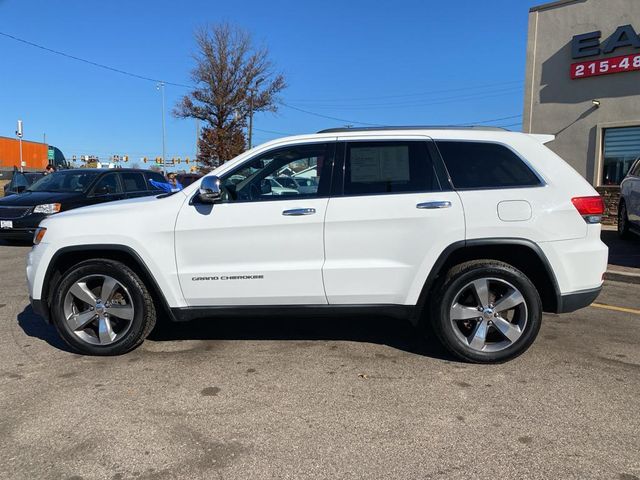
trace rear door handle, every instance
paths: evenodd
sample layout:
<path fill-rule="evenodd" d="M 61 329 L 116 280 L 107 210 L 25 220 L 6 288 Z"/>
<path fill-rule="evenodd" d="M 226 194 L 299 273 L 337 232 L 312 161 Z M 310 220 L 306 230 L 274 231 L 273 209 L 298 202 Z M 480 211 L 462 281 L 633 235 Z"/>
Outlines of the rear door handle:
<path fill-rule="evenodd" d="M 316 213 L 316 209 L 314 208 L 298 208 L 300 209 L 296 209 L 286 210 L 282 212 L 282 215 L 287 216 L 298 216 L 311 215 Z"/>
<path fill-rule="evenodd" d="M 431 201 L 433 202 L 428 202 L 420 203 L 416 205 L 416 208 L 421 209 L 437 209 L 450 208 L 453 204 L 449 201 Z"/>

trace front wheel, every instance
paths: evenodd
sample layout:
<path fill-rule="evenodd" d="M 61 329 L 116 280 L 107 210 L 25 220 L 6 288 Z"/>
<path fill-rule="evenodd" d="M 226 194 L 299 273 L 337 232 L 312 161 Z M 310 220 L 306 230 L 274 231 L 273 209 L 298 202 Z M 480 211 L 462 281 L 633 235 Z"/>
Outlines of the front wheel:
<path fill-rule="evenodd" d="M 58 286 L 52 302 L 52 312 L 53 322 L 61 337 L 75 350 L 81 353 L 91 355 L 116 355 L 128 352 L 142 343 L 155 324 L 156 314 L 152 298 L 144 284 L 135 272 L 122 263 L 106 259 L 83 261 L 64 274 Z"/>
<path fill-rule="evenodd" d="M 477 260 L 464 263 L 452 268 L 440 284 L 431 306 L 431 319 L 434 331 L 442 343 L 451 353 L 464 360 L 479 363 L 496 363 L 506 361 L 516 357 L 525 352 L 534 341 L 541 327 L 542 307 L 540 297 L 535 287 L 523 273 L 511 266 L 502 262 L 491 260 Z"/>

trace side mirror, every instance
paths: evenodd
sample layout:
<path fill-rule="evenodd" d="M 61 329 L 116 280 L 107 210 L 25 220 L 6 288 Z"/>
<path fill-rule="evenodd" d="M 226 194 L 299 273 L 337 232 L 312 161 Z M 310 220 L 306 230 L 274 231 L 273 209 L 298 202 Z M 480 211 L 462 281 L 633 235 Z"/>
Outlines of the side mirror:
<path fill-rule="evenodd" d="M 222 199 L 222 194 L 220 186 L 221 182 L 219 178 L 214 175 L 203 177 L 199 189 L 199 200 L 203 203 L 207 203 L 212 204 Z"/>
<path fill-rule="evenodd" d="M 106 195 L 110 193 L 109 190 L 109 188 L 105 185 L 102 186 L 97 188 L 96 188 L 94 192 L 94 195 Z"/>
<path fill-rule="evenodd" d="M 27 187 L 23 185 L 19 186 L 16 186 L 14 190 L 17 194 L 21 193 L 25 191 Z"/>

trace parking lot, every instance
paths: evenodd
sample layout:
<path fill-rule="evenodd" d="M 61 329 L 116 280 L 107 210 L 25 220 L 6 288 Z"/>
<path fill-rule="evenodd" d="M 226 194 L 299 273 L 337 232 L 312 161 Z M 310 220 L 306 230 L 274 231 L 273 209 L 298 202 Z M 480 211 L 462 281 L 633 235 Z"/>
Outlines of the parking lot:
<path fill-rule="evenodd" d="M 389 478 L 425 479 L 512 478 L 605 479 L 628 480 L 640 478 L 640 286 L 608 282 L 597 306 L 564 316 L 546 315 L 538 341 L 525 355 L 505 365 L 477 366 L 454 361 L 432 341 L 423 341 L 409 325 L 385 318 L 303 319 L 243 321 L 220 319 L 177 325 L 161 325 L 141 348 L 119 358 L 91 358 L 70 353 L 54 331 L 30 311 L 23 272 L 27 247 L 0 246 L 0 437 L 0 479 L 42 479 Z"/>

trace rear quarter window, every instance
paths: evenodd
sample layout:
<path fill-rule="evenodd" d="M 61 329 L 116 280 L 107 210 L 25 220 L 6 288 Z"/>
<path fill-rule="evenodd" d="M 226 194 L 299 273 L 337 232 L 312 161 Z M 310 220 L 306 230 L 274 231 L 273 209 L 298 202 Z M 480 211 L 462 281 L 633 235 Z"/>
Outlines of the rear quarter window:
<path fill-rule="evenodd" d="M 150 180 L 152 180 L 159 183 L 167 183 L 167 179 L 162 175 L 160 173 L 152 172 L 145 172 L 145 177 L 146 175 L 149 190 L 163 192 L 165 192 L 157 187 L 150 183 Z"/>
<path fill-rule="evenodd" d="M 510 149 L 500 144 L 480 142 L 452 141 L 437 141 L 436 143 L 455 188 L 462 189 L 506 188 L 539 186 L 541 182 L 534 172 Z"/>

